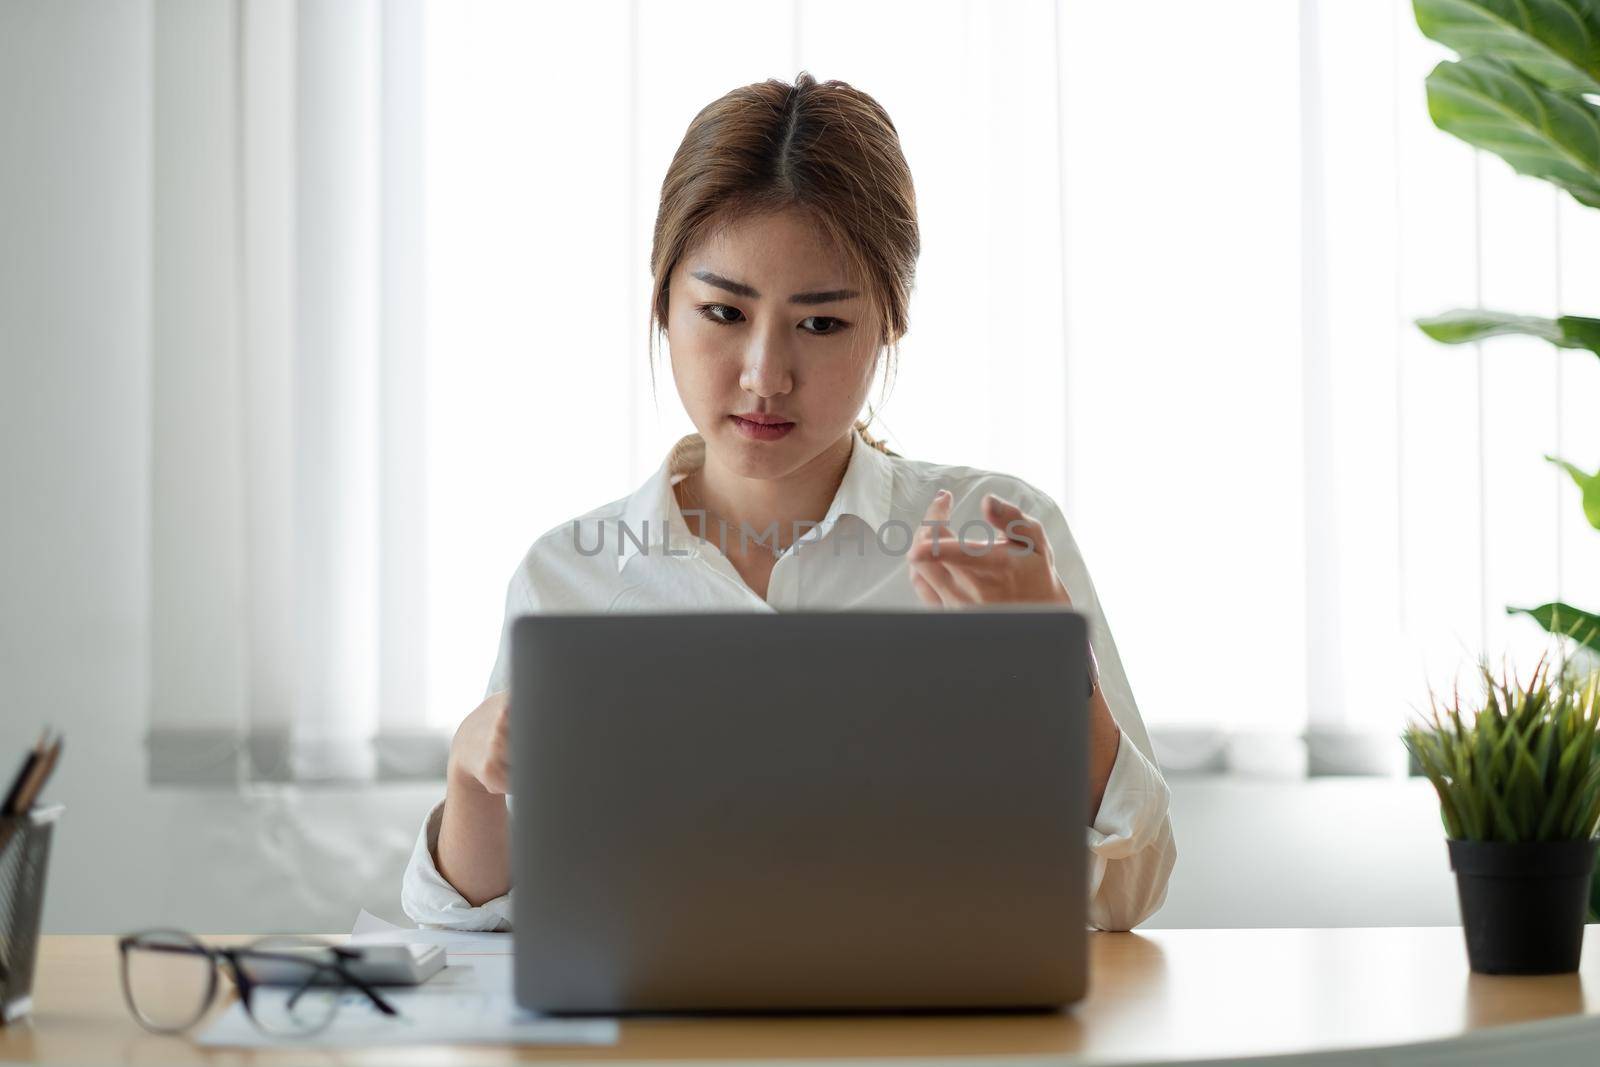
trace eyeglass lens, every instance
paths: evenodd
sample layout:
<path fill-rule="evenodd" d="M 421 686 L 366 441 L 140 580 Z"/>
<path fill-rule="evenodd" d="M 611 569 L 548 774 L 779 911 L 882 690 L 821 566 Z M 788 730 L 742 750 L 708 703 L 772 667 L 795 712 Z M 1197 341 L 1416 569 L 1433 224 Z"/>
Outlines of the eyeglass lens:
<path fill-rule="evenodd" d="M 348 991 L 336 972 L 328 966 L 334 958 L 326 943 L 311 939 L 288 937 L 268 937 L 253 942 L 239 960 L 253 986 L 249 1009 L 258 1026 L 267 1031 L 282 1034 L 303 1034 L 319 1030 L 328 1024 Z"/>
<path fill-rule="evenodd" d="M 163 1032 L 179 1031 L 196 1023 L 209 1006 L 214 995 L 216 978 L 214 961 L 196 939 L 177 931 L 153 931 L 141 935 L 123 954 L 123 982 L 129 1005 L 143 1024 L 151 1029 Z"/>

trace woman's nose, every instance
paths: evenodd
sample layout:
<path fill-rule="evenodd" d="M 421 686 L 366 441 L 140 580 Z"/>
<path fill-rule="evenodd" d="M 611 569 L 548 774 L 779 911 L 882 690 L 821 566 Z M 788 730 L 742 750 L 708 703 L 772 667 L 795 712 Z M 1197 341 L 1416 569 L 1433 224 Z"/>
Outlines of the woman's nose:
<path fill-rule="evenodd" d="M 764 397 L 788 393 L 793 386 L 791 359 L 785 339 L 763 335 L 754 338 L 746 352 L 740 386 L 748 392 Z"/>

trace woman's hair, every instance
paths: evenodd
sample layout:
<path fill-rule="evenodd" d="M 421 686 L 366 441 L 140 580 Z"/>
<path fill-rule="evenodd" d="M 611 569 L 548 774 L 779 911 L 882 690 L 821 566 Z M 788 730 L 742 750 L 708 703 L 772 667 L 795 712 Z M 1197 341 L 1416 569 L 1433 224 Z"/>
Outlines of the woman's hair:
<path fill-rule="evenodd" d="M 735 89 L 703 108 L 687 129 L 664 178 L 652 245 L 651 373 L 654 386 L 654 339 L 668 321 L 670 275 L 683 255 L 737 219 L 796 208 L 809 215 L 824 243 L 840 250 L 854 276 L 863 279 L 882 330 L 876 344 L 887 349 L 885 394 L 908 322 L 908 304 L 920 247 L 913 186 L 896 130 L 886 111 L 869 95 L 840 80 L 819 83 L 803 70 L 792 85 L 774 78 Z M 867 443 L 890 455 L 897 455 L 866 431 L 871 418 L 855 427 Z"/>

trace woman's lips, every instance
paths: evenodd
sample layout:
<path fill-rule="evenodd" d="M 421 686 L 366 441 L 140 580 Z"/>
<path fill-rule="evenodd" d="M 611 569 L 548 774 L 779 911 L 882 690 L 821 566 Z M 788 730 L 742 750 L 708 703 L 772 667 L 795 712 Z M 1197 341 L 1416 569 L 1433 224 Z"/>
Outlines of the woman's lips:
<path fill-rule="evenodd" d="M 794 428 L 794 422 L 768 423 L 760 423 L 734 415 L 730 415 L 738 432 L 750 439 L 762 441 L 772 441 L 780 439 Z"/>

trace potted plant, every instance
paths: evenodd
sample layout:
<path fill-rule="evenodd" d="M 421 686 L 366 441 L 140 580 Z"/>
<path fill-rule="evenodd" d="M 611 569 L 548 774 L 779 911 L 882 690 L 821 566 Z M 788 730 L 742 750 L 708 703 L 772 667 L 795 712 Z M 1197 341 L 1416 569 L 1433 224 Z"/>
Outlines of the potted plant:
<path fill-rule="evenodd" d="M 1551 974 L 1577 971 L 1600 824 L 1600 673 L 1576 674 L 1565 659 L 1555 671 L 1543 656 L 1525 685 L 1504 671 L 1497 682 L 1486 664 L 1480 664 L 1485 696 L 1477 710 L 1463 710 L 1459 689 L 1443 711 L 1430 693 L 1430 715 L 1404 729 L 1404 743 L 1437 792 L 1457 887 L 1470 965 L 1474 971 L 1493 974 Z"/>

